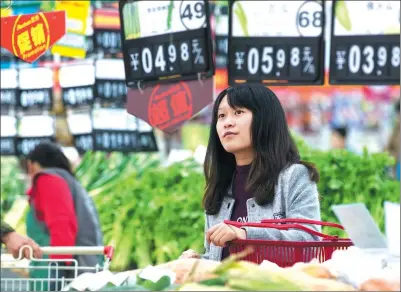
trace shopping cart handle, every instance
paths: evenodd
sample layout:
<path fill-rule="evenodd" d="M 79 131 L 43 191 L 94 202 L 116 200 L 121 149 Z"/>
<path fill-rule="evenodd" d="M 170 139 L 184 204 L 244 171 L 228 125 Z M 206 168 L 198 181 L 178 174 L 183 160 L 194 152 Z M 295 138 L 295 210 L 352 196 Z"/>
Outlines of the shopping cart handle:
<path fill-rule="evenodd" d="M 75 255 L 102 255 L 102 254 L 111 261 L 113 257 L 114 253 L 114 248 L 111 246 L 75 246 L 63 247 L 59 246 L 61 247 L 41 247 L 43 254 L 48 255 L 70 255 L 68 254 Z"/>

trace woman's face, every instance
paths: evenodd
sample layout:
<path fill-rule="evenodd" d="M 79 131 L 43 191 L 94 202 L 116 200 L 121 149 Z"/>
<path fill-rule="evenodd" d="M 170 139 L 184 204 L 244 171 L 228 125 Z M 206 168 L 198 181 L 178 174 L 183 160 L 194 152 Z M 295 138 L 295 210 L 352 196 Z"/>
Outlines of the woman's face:
<path fill-rule="evenodd" d="M 222 145 L 226 151 L 235 155 L 253 153 L 253 149 L 251 139 L 251 127 L 253 115 L 251 111 L 245 108 L 240 108 L 234 109 L 230 107 L 227 101 L 227 96 L 222 99 L 218 109 L 216 129 Z"/>
<path fill-rule="evenodd" d="M 32 162 L 31 160 L 27 160 L 27 172 L 29 176 L 33 179 L 36 175 L 36 174 L 40 172 L 42 168 L 41 167 L 37 162 Z"/>

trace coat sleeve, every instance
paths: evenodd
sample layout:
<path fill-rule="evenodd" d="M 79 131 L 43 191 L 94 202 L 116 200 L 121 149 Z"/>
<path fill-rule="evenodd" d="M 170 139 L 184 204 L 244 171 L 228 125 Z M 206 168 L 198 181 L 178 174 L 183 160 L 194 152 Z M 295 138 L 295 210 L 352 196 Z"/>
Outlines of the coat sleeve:
<path fill-rule="evenodd" d="M 2 240 L 4 236 L 12 232 L 14 232 L 14 229 L 2 220 L 1 221 L 1 228 L 0 232 L 1 231 L 0 235 L 1 241 L 2 244 L 3 242 L 3 240 Z"/>
<path fill-rule="evenodd" d="M 296 218 L 309 219 L 317 221 L 321 221 L 320 212 L 320 206 L 318 192 L 316 184 L 310 180 L 307 168 L 303 165 L 297 164 L 288 169 L 284 176 L 283 180 L 286 185 L 286 190 L 285 199 L 287 203 L 286 217 L 292 219 Z M 247 233 L 247 238 L 252 239 L 270 240 L 291 241 L 308 241 L 319 240 L 319 237 L 310 234 L 301 230 L 284 230 L 248 227 L 243 227 Z M 306 225 L 309 227 L 319 232 L 321 230 L 320 226 L 314 225 Z"/>
<path fill-rule="evenodd" d="M 206 233 L 209 228 L 209 225 L 207 216 L 205 213 L 205 222 L 204 239 L 204 247 L 205 251 L 203 255 L 201 255 L 201 258 L 204 259 L 210 259 L 210 245 L 206 239 Z"/>

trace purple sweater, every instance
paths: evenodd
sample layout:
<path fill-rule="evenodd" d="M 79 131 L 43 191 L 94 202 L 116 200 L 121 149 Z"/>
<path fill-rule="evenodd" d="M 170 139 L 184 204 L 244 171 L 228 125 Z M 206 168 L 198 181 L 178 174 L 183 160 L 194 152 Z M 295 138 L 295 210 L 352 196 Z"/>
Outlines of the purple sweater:
<path fill-rule="evenodd" d="M 245 190 L 245 186 L 246 182 L 251 166 L 251 164 L 243 166 L 237 166 L 235 176 L 233 187 L 233 193 L 235 198 L 235 202 L 230 220 L 240 222 L 248 222 L 247 204 L 246 206 L 246 201 L 254 196 Z M 229 256 L 228 248 L 223 248 L 222 260 Z"/>

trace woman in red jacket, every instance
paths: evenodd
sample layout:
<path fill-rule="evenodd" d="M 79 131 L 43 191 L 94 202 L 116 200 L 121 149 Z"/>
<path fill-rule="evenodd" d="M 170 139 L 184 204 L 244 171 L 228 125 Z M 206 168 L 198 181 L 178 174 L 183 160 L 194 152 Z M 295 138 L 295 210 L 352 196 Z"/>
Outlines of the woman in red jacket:
<path fill-rule="evenodd" d="M 75 178 L 68 159 L 57 144 L 46 142 L 38 145 L 27 157 L 27 171 L 32 180 L 32 185 L 28 193 L 30 206 L 30 210 L 27 216 L 27 234 L 41 246 L 103 246 L 102 236 L 97 212 L 91 199 L 81 185 Z M 88 256 L 58 255 L 51 255 L 50 260 L 75 259 L 80 266 L 94 266 L 100 262 L 100 257 L 92 255 Z M 47 270 L 33 270 L 31 274 L 32 278 L 48 278 Z M 59 268 L 58 278 L 65 277 L 70 279 L 74 275 Z M 72 264 L 72 261 L 63 261 L 62 264 Z M 56 290 L 61 289 L 57 286 Z"/>

